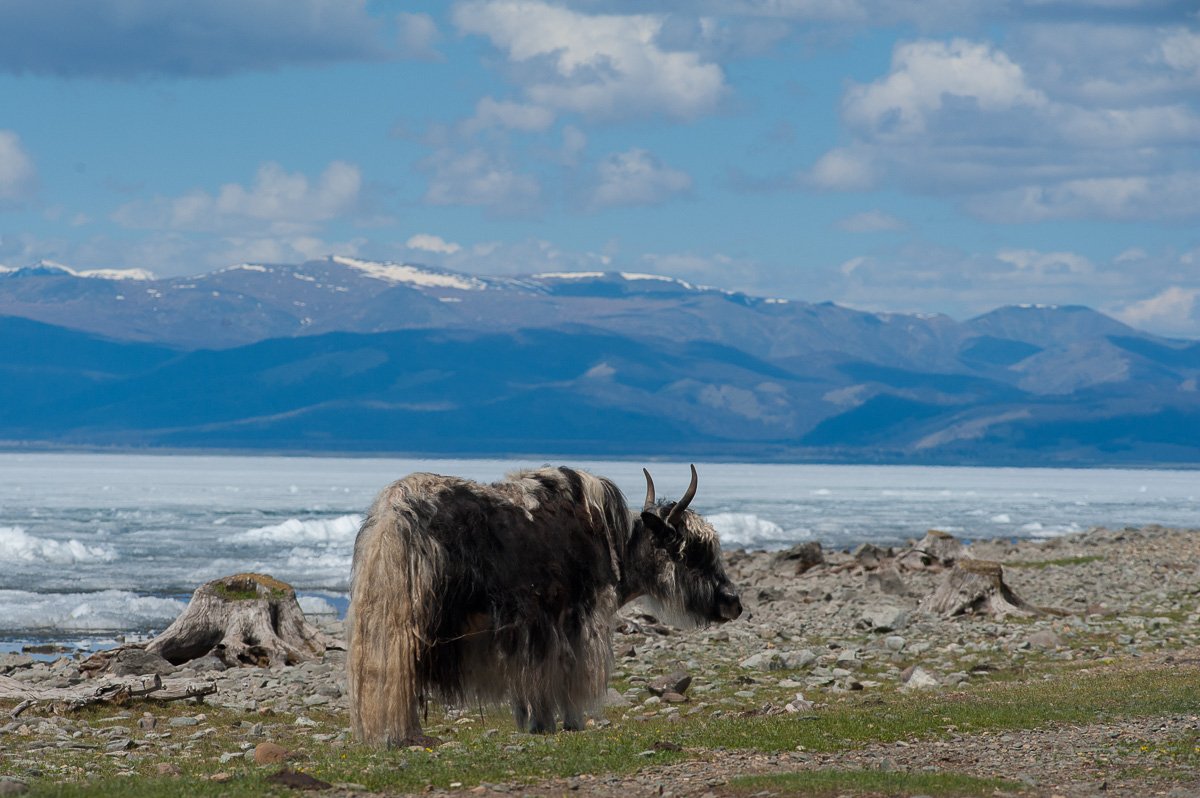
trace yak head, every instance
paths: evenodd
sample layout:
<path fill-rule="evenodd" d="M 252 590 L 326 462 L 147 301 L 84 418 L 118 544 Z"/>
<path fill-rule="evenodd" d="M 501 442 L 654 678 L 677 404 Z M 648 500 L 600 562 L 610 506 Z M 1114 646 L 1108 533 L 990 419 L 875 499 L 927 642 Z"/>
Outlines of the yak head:
<path fill-rule="evenodd" d="M 740 616 L 742 607 L 737 589 L 725 575 L 717 532 L 702 516 L 688 509 L 697 489 L 698 477 L 693 464 L 690 487 L 677 502 L 656 502 L 654 485 L 648 470 L 643 469 L 647 484 L 647 492 L 640 518 L 641 523 L 636 548 L 637 565 L 642 577 L 639 591 L 663 618 L 680 626 L 727 622 Z"/>

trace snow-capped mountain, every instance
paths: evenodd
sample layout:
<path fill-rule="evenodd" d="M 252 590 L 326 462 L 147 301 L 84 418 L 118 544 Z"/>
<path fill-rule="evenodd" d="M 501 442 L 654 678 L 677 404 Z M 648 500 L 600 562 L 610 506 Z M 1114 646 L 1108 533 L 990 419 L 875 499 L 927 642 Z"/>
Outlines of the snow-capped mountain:
<path fill-rule="evenodd" d="M 483 452 L 511 451 L 699 453 L 724 456 L 944 461 L 1068 458 L 1081 462 L 1200 460 L 1200 343 L 1162 340 L 1083 307 L 1008 307 L 962 322 L 939 315 L 869 313 L 829 304 L 756 297 L 661 276 L 626 272 L 537 273 L 515 277 L 470 275 L 411 264 L 334 257 L 300 264 L 241 264 L 196 277 L 157 279 L 145 273 L 75 270 L 48 262 L 0 273 L 0 439 L 149 445 Z"/>

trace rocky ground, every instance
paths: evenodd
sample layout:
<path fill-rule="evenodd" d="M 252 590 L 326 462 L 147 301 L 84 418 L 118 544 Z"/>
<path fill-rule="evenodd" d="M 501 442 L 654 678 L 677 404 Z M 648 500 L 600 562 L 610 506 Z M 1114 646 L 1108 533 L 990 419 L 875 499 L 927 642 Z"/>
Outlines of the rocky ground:
<path fill-rule="evenodd" d="M 616 658 L 607 719 L 615 726 L 644 720 L 740 712 L 806 714 L 843 693 L 921 689 L 935 702 L 939 694 L 1000 678 L 1013 678 L 1062 661 L 1121 667 L 1170 662 L 1193 668 L 1200 655 L 1200 532 L 1151 527 L 1142 529 L 1101 530 L 1040 542 L 977 542 L 958 557 L 1002 562 L 1004 582 L 1019 599 L 1040 610 L 997 617 L 982 612 L 949 616 L 928 612 L 928 601 L 952 571 L 949 561 L 866 546 L 853 552 L 727 553 L 729 574 L 742 588 L 746 613 L 740 621 L 713 628 L 680 632 L 634 610 L 623 615 L 615 639 Z M 1192 757 L 1146 772 L 1142 746 L 1171 745 L 1200 733 L 1198 717 L 1186 715 L 1012 731 L 953 734 L 928 744 L 887 743 L 831 754 L 798 751 L 777 755 L 730 751 L 705 754 L 629 776 L 475 788 L 475 792 L 546 795 L 575 790 L 617 796 L 648 794 L 721 795 L 731 776 L 829 767 L 904 770 L 947 770 L 1015 780 L 1031 795 L 1198 795 L 1200 776 Z M 222 763 L 259 758 L 282 725 L 308 727 L 313 744 L 347 745 L 344 652 L 330 651 L 324 659 L 292 667 L 226 669 L 211 659 L 163 674 L 169 686 L 204 684 L 217 687 L 206 702 L 261 717 L 245 724 L 239 745 L 221 753 Z M 91 719 L 33 713 L 0 718 L 0 750 L 8 752 L 15 777 L 0 783 L 0 795 L 19 793 L 44 749 L 85 748 L 118 761 L 184 753 L 215 732 L 203 711 L 165 719 L 137 713 Z M 67 655 L 51 662 L 0 654 L 0 696 L 44 695 L 85 684 L 79 657 Z M 469 713 L 430 717 L 427 731 L 453 739 L 456 724 L 471 722 Z M 326 632 L 340 636 L 340 621 L 318 617 Z"/>

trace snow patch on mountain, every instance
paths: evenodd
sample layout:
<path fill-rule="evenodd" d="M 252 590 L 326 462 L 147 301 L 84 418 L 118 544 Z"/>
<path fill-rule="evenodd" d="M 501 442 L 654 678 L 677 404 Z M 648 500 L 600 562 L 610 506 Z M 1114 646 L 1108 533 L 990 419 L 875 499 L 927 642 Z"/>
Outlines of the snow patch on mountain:
<path fill-rule="evenodd" d="M 31 266 L 23 268 L 14 268 L 0 267 L 0 273 L 7 273 L 14 274 L 23 272 L 34 273 L 60 272 L 73 277 L 119 281 L 125 280 L 152 281 L 156 279 L 155 274 L 143 269 L 96 269 L 79 271 L 57 262 L 42 260 Z"/>
<path fill-rule="evenodd" d="M 459 290 L 483 290 L 488 286 L 484 281 L 469 276 L 445 272 L 439 272 L 412 265 L 387 262 L 372 262 L 341 256 L 332 256 L 332 262 L 357 270 L 365 276 L 394 284 L 406 284 L 424 288 L 451 288 Z"/>

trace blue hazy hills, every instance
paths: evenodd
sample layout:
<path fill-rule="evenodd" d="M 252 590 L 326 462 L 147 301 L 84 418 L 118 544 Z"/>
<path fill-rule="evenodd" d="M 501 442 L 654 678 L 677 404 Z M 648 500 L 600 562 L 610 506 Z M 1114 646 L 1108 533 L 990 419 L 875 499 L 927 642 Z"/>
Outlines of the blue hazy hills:
<path fill-rule="evenodd" d="M 1157 338 L 1085 307 L 1005 307 L 963 322 L 938 315 L 874 314 L 832 305 L 755 297 L 649 275 L 606 272 L 489 277 L 332 257 L 299 265 L 248 264 L 197 277 L 156 280 L 118 273 L 81 273 L 50 264 L 0 273 L 0 442 L 30 446 L 99 446 L 450 454 L 559 454 L 875 462 L 1063 464 L 1200 462 L 1200 343 Z"/>

